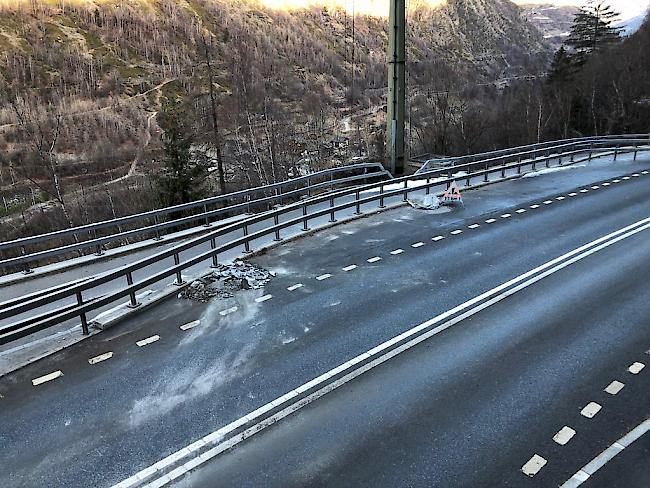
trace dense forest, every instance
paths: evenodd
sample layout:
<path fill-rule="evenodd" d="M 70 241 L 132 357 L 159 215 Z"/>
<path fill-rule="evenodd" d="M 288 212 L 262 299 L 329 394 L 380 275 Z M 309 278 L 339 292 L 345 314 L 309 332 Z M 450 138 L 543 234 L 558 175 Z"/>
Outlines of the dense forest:
<path fill-rule="evenodd" d="M 51 2 L 19 0 L 0 4 L 0 195 L 0 232 L 7 238 L 100 220 L 219 192 L 285 179 L 303 172 L 362 159 L 384 159 L 387 19 L 322 8 L 288 12 L 263 8 L 257 1 L 207 0 L 133 0 L 122 2 Z M 648 130 L 650 28 L 647 22 L 634 37 L 610 39 L 587 52 L 569 44 L 554 56 L 541 35 L 508 0 L 450 0 L 436 9 L 413 1 L 408 13 L 409 79 L 408 147 L 411 155 L 422 153 L 455 155 L 563 137 Z M 181 154 L 192 162 L 183 174 L 202 183 L 187 192 L 170 179 Z"/>

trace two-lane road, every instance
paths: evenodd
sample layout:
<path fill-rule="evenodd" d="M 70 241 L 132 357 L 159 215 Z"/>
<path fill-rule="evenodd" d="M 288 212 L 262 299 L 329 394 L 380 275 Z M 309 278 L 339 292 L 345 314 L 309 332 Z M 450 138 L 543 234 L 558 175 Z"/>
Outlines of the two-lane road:
<path fill-rule="evenodd" d="M 263 289 L 203 305 L 175 299 L 44 360 L 0 379 L 0 444 L 1 486 L 111 486 L 306 382 L 393 337 L 562 255 L 650 216 L 650 178 L 647 161 L 597 179 L 585 172 L 585 183 L 548 184 L 545 176 L 501 184 L 469 196 L 466 209 L 453 214 L 431 215 L 402 207 L 285 244 L 254 261 L 277 272 L 277 277 Z M 190 474 L 182 482 L 218 486 L 364 485 L 373 486 L 548 486 L 543 482 L 562 482 L 647 413 L 647 370 L 629 379 L 625 369 L 650 349 L 648 325 L 650 310 L 647 284 L 650 230 L 643 230 L 564 268 L 381 365 Z M 533 478 L 526 477 L 520 469 L 536 453 L 548 462 Z M 574 439 L 561 448 L 551 439 L 565 424 L 578 431 Z M 592 399 L 604 407 L 589 423 L 579 412 Z M 616 378 L 626 386 L 617 396 L 602 392 Z M 510 203 L 499 206 L 488 198 L 491 190 Z M 59 371 L 55 378 L 34 387 L 33 381 Z M 89 358 L 107 358 L 89 365 Z M 180 328 L 199 319 L 198 326 Z"/>

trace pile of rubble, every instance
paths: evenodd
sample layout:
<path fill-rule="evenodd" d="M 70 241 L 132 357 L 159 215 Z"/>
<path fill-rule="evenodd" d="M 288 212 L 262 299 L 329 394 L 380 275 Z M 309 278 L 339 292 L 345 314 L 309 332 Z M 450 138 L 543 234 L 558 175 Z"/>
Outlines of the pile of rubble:
<path fill-rule="evenodd" d="M 259 289 L 270 280 L 274 273 L 255 266 L 249 263 L 238 260 L 230 264 L 226 265 L 222 264 L 211 273 L 193 282 L 180 293 L 178 297 L 195 300 L 204 303 L 213 298 L 230 298 L 234 296 L 234 292 L 247 289 Z"/>

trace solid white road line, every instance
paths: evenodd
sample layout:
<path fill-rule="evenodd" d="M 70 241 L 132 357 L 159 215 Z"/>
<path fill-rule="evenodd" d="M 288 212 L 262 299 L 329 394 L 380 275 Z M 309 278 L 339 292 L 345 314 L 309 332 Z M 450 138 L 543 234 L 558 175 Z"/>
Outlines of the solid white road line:
<path fill-rule="evenodd" d="M 161 336 L 157 335 L 155 335 L 136 342 L 137 347 L 143 347 L 153 343 L 159 340 Z"/>
<path fill-rule="evenodd" d="M 607 463 L 641 437 L 650 431 L 650 419 L 647 419 L 633 430 L 612 444 L 587 464 L 562 485 L 560 488 L 577 488 L 586 481 Z"/>
<path fill-rule="evenodd" d="M 92 365 L 105 361 L 113 357 L 113 352 L 108 352 L 103 354 L 102 354 L 92 358 L 88 359 L 88 364 Z"/>
<path fill-rule="evenodd" d="M 60 377 L 64 375 L 63 374 L 62 371 L 58 370 L 58 371 L 53 372 L 43 376 L 33 379 L 32 378 L 32 382 L 33 386 L 37 386 L 41 384 L 45 383 Z"/>
<path fill-rule="evenodd" d="M 297 411 L 321 397 L 381 364 L 478 313 L 557 272 L 602 250 L 650 228 L 650 217 L 597 239 L 543 264 L 455 307 L 379 345 L 291 391 L 285 395 L 261 407 L 247 415 L 207 435 L 194 444 L 202 441 L 207 444 L 217 444 L 213 448 L 182 466 L 187 470 L 192 469 Z M 168 456 L 150 467 L 143 470 L 117 485 L 121 488 L 126 488 L 139 484 L 145 479 L 190 455 L 192 451 L 187 447 Z M 252 421 L 259 421 L 246 430 L 228 438 L 235 430 Z M 289 404 L 296 396 L 323 385 L 308 396 Z M 270 417 L 264 417 L 267 412 L 287 403 L 287 407 Z M 170 479 L 168 474 L 154 481 L 162 486 Z M 350 371 L 333 382 L 327 382 L 344 371 Z M 357 366 L 360 362 L 373 359 L 360 367 Z"/>
<path fill-rule="evenodd" d="M 442 240 L 446 238 L 443 236 L 436 236 L 432 238 L 432 241 L 437 242 Z"/>
<path fill-rule="evenodd" d="M 287 290 L 290 291 L 294 291 L 304 286 L 303 285 L 302 283 L 298 283 L 288 287 Z"/>
<path fill-rule="evenodd" d="M 398 255 L 404 253 L 404 250 L 402 249 L 397 249 L 390 252 L 391 255 Z"/>
<path fill-rule="evenodd" d="M 367 260 L 368 263 L 374 263 L 379 261 L 383 258 L 376 256 L 378 257 L 374 257 Z"/>
<path fill-rule="evenodd" d="M 328 273 L 321 275 L 316 277 L 317 282 L 318 281 L 322 281 L 330 278 L 332 275 Z"/>
<path fill-rule="evenodd" d="M 419 248 L 424 246 L 424 242 L 418 242 L 413 244 L 410 246 L 413 248 Z"/>
<path fill-rule="evenodd" d="M 581 415 L 587 418 L 593 418 L 602 408 L 602 406 L 595 402 L 590 402 L 589 404 L 584 407 L 581 411 Z"/>
<path fill-rule="evenodd" d="M 575 436 L 576 432 L 575 430 L 565 425 L 553 438 L 556 443 L 560 445 L 565 445 Z"/>
<path fill-rule="evenodd" d="M 269 294 L 262 296 L 255 299 L 256 304 L 257 303 L 261 303 L 269 300 L 273 298 L 274 297 L 270 294 Z"/>
<path fill-rule="evenodd" d="M 451 235 L 458 235 L 462 233 L 463 233 L 463 231 L 459 229 L 455 230 L 450 232 Z"/>
<path fill-rule="evenodd" d="M 616 395 L 617 394 L 623 389 L 625 385 L 624 384 L 620 382 L 615 380 L 615 381 L 611 382 L 605 389 L 604 391 L 612 395 Z"/>
<path fill-rule="evenodd" d="M 529 461 L 524 464 L 522 468 L 522 472 L 528 476 L 531 477 L 535 476 L 547 463 L 547 460 L 537 454 L 534 454 Z"/>
<path fill-rule="evenodd" d="M 199 325 L 200 324 L 200 320 L 196 320 L 196 321 L 191 322 L 180 326 L 180 329 L 184 331 L 191 329 Z"/>
<path fill-rule="evenodd" d="M 353 270 L 357 268 L 359 266 L 352 264 L 354 265 L 345 266 L 347 267 L 342 268 L 343 271 L 348 272 Z"/>
<path fill-rule="evenodd" d="M 638 374 L 644 369 L 645 365 L 645 364 L 638 362 L 634 362 L 628 369 L 629 372 L 633 374 Z"/>
<path fill-rule="evenodd" d="M 233 313 L 237 311 L 238 309 L 238 307 L 237 306 L 233 306 L 233 307 L 223 310 L 219 312 L 221 316 L 225 316 Z"/>

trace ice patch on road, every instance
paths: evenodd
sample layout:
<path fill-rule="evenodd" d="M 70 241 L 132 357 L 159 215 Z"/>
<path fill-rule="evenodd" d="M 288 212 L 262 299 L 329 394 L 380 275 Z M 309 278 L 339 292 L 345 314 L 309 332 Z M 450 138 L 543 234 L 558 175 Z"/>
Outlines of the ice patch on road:
<path fill-rule="evenodd" d="M 206 368 L 204 363 L 189 366 L 179 371 L 175 368 L 171 368 L 175 372 L 170 376 L 161 378 L 153 389 L 153 393 L 135 401 L 127 416 L 129 428 L 138 427 L 152 419 L 167 415 L 178 406 L 209 394 L 212 390 L 237 377 L 244 375 L 248 370 L 247 363 L 255 346 L 251 344 L 246 346 L 240 351 L 218 359 Z"/>

